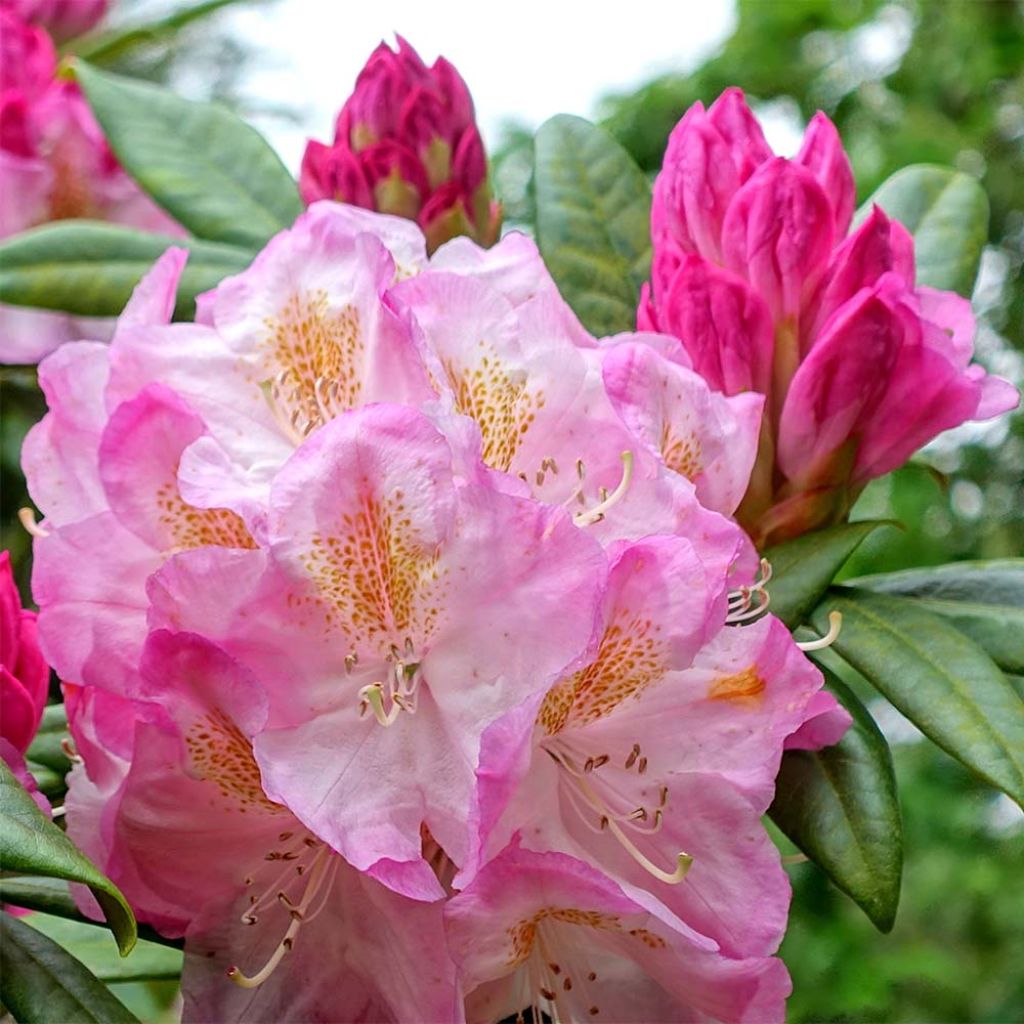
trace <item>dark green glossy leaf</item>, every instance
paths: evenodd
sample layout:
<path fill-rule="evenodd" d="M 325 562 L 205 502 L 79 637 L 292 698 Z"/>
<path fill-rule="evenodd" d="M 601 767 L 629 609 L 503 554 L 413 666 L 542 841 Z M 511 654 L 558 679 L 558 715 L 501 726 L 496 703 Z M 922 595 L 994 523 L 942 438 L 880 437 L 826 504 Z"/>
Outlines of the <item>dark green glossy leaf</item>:
<path fill-rule="evenodd" d="M 55 877 L 87 885 L 94 894 L 116 939 L 122 955 L 127 955 L 136 941 L 136 923 L 132 912 L 121 893 L 74 845 L 71 841 L 39 808 L 4 763 L 0 762 L 0 864 L 5 873 Z"/>
<path fill-rule="evenodd" d="M 960 562 L 932 568 L 910 570 L 862 577 L 847 581 L 850 585 L 890 594 L 916 598 L 919 606 L 946 619 L 985 650 L 1001 668 L 1009 672 L 1024 673 L 1024 558 L 986 561 Z"/>
<path fill-rule="evenodd" d="M 68 884 L 64 880 L 53 878 L 21 876 L 12 878 L 0 877 L 0 902 L 81 923 L 97 929 L 104 928 L 102 923 L 86 917 L 80 912 L 72 897 Z M 179 938 L 166 938 L 147 925 L 140 923 L 137 927 L 138 939 L 178 949 L 183 948 L 183 940 Z"/>
<path fill-rule="evenodd" d="M 648 278 L 651 256 L 649 223 L 651 199 L 650 184 L 627 152 L 603 130 L 578 117 L 559 115 L 544 123 L 536 134 L 534 177 L 537 239 L 542 255 L 564 298 L 591 332 L 599 336 L 634 330 L 641 284 Z"/>
<path fill-rule="evenodd" d="M 989 206 L 985 192 L 975 178 L 947 167 L 921 164 L 903 168 L 883 182 L 858 213 L 858 223 L 867 216 L 873 204 L 878 204 L 888 216 L 902 222 L 914 236 L 917 283 L 940 289 L 955 291 L 970 298 L 988 231 Z"/>
<path fill-rule="evenodd" d="M 126 170 L 161 207 L 198 238 L 257 250 L 275 233 L 291 224 L 302 208 L 295 181 L 263 137 L 229 110 L 218 105 L 188 101 L 163 88 L 101 71 L 83 62 L 75 62 L 76 76 L 111 146 Z"/>
<path fill-rule="evenodd" d="M 86 966 L 96 977 L 105 982 L 176 979 L 181 973 L 183 954 L 181 950 L 140 940 L 127 957 L 120 957 L 110 943 L 103 931 L 91 925 L 62 917 L 35 913 L 24 920 L 69 952 Z"/>
<path fill-rule="evenodd" d="M 899 898 L 902 869 L 902 834 L 895 779 L 889 747 L 865 707 L 835 674 L 822 666 L 829 687 L 855 719 L 840 743 L 819 751 L 788 750 L 784 754 L 776 785 L 776 796 L 769 814 L 782 831 L 844 891 L 856 901 L 879 929 L 887 933 L 893 926 Z"/>
<path fill-rule="evenodd" d="M 820 601 L 842 566 L 863 540 L 880 525 L 892 525 L 882 521 L 870 520 L 837 525 L 809 533 L 769 549 L 764 553 L 772 568 L 772 576 L 767 588 L 770 599 L 770 611 L 792 629 L 801 624 Z"/>
<path fill-rule="evenodd" d="M 827 612 L 835 608 L 843 615 L 842 628 L 833 646 L 837 653 L 870 681 L 898 709 L 939 746 L 1024 806 L 1024 703 L 994 662 L 974 643 L 942 619 L 922 609 L 915 600 L 839 586 L 830 591 L 826 600 L 813 615 L 814 626 L 822 634 L 827 627 Z"/>
<path fill-rule="evenodd" d="M 157 235 L 95 221 L 60 221 L 13 237 L 0 244 L 0 302 L 58 310 L 85 316 L 118 316 L 141 277 L 170 245 L 189 248 L 190 256 L 179 286 L 175 315 L 179 318 L 192 319 L 196 295 L 215 286 L 223 278 L 244 269 L 251 260 L 251 254 L 236 247 Z"/>
<path fill-rule="evenodd" d="M 95 975 L 69 953 L 39 931 L 6 913 L 0 915 L 0 1001 L 20 1024 L 137 1024 L 137 1020 Z"/>

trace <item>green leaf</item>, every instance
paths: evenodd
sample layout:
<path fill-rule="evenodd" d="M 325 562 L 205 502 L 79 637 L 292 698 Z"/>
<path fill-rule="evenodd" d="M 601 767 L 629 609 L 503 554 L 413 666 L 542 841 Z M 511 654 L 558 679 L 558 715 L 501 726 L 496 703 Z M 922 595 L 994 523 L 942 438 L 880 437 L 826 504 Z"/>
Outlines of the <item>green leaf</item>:
<path fill-rule="evenodd" d="M 110 982 L 175 979 L 181 975 L 183 956 L 182 950 L 140 940 L 126 958 L 118 956 L 103 931 L 89 924 L 45 914 L 33 913 L 24 920 L 76 957 L 101 981 Z"/>
<path fill-rule="evenodd" d="M 302 209 L 296 184 L 275 152 L 256 130 L 219 105 L 188 101 L 163 88 L 99 70 L 83 62 L 75 62 L 75 74 L 115 154 L 131 176 L 163 208 L 198 238 L 259 250 L 274 233 L 290 225 Z"/>
<path fill-rule="evenodd" d="M 151 234 L 100 222 L 72 220 L 54 223 L 13 237 L 0 244 L 0 302 L 69 312 L 77 315 L 118 316 L 141 277 L 170 245 L 188 248 L 191 254 L 179 286 L 175 316 L 191 320 L 196 296 L 229 275 L 244 270 L 251 260 L 251 254 L 236 247 Z"/>
<path fill-rule="evenodd" d="M 26 754 L 27 759 L 48 768 L 62 777 L 70 770 L 71 764 L 61 743 L 68 735 L 67 719 L 63 704 L 52 704 L 45 707 L 39 729 Z"/>
<path fill-rule="evenodd" d="M 887 743 L 864 706 L 835 674 L 821 665 L 830 689 L 853 716 L 853 724 L 839 744 L 817 751 L 791 750 L 784 753 L 776 785 L 776 797 L 768 813 L 782 831 L 842 890 L 859 904 L 877 928 L 886 933 L 892 928 L 899 899 L 903 855 L 901 822 L 891 755 Z"/>
<path fill-rule="evenodd" d="M 49 938 L 7 913 L 0 915 L 0 957 L 3 967 L 0 973 L 0 1003 L 22 1024 L 131 1024 L 138 1021 L 91 971 Z"/>
<path fill-rule="evenodd" d="M 120 892 L 74 845 L 71 841 L 39 808 L 4 763 L 0 762 L 0 862 L 5 873 L 49 876 L 85 884 L 90 888 L 115 936 L 122 955 L 127 955 L 135 943 L 137 934 L 134 915 Z"/>
<path fill-rule="evenodd" d="M 952 563 L 939 567 L 911 570 L 861 577 L 847 581 L 850 585 L 890 594 L 916 598 L 919 607 L 941 616 L 985 650 L 999 666 L 1008 672 L 1024 673 L 1024 559 L 1011 559 Z"/>
<path fill-rule="evenodd" d="M 534 176 L 537 242 L 545 261 L 563 296 L 589 330 L 599 336 L 634 330 L 641 285 L 648 278 L 651 255 L 649 219 L 652 192 L 645 176 L 627 152 L 603 130 L 578 117 L 559 115 L 544 123 L 535 136 Z"/>
<path fill-rule="evenodd" d="M 858 522 L 841 524 L 806 534 L 766 550 L 765 556 L 771 564 L 772 576 L 766 589 L 770 597 L 770 611 L 792 629 L 801 624 L 818 604 L 842 566 L 864 539 L 877 527 L 893 524 L 878 520 L 867 520 Z"/>
<path fill-rule="evenodd" d="M 921 164 L 902 168 L 884 181 L 858 212 L 856 223 L 863 221 L 869 214 L 873 204 L 879 205 L 889 217 L 899 220 L 914 235 L 917 283 L 934 288 L 955 291 L 969 298 L 972 292 L 983 248 L 987 239 L 989 210 L 987 196 L 975 178 L 947 167 Z"/>
<path fill-rule="evenodd" d="M 941 748 L 1024 806 L 1024 703 L 992 660 L 972 641 L 939 618 L 919 607 L 916 601 L 848 587 L 836 587 L 813 615 L 816 630 L 825 632 L 827 612 L 835 608 L 843 615 L 842 628 L 833 646 L 837 653 L 871 682 L 898 709 Z"/>
<path fill-rule="evenodd" d="M 0 902 L 82 923 L 96 929 L 103 928 L 102 923 L 86 917 L 80 912 L 72 897 L 68 884 L 61 879 L 40 877 L 25 877 L 7 878 L 0 876 Z M 146 924 L 138 924 L 138 939 L 178 949 L 183 948 L 183 939 L 164 937 Z"/>
<path fill-rule="evenodd" d="M 115 62 L 139 47 L 150 47 L 170 40 L 188 25 L 206 18 L 224 8 L 243 2 L 250 3 L 254 0 L 206 0 L 195 5 L 177 10 L 166 16 L 144 24 L 94 34 L 86 38 L 72 40 L 70 46 L 64 48 L 80 58 L 99 64 Z"/>

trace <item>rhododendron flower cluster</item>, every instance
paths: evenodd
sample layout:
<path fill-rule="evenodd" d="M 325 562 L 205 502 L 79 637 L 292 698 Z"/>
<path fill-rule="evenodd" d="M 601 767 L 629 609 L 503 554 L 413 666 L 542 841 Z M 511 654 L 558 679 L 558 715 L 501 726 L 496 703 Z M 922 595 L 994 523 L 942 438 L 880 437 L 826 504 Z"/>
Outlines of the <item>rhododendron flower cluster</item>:
<path fill-rule="evenodd" d="M 269 243 L 250 268 L 200 298 L 196 323 L 168 323 L 186 254 L 172 248 L 138 287 L 109 344 L 66 344 L 39 367 L 51 411 L 27 438 L 23 462 L 39 509 L 33 583 L 44 650 L 63 679 L 77 754 L 65 814 L 70 835 L 122 888 L 141 919 L 184 941 L 186 1020 L 498 1020 L 532 1009 L 534 1020 L 781 1020 L 790 981 L 775 952 L 784 930 L 790 887 L 762 823 L 784 746 L 835 741 L 849 723 L 784 627 L 759 607 L 763 582 L 749 541 L 732 520 L 757 450 L 762 397 L 712 393 L 676 338 L 648 332 L 595 340 L 565 306 L 530 240 L 513 233 L 489 250 L 458 237 L 428 258 L 424 235 L 413 222 L 322 201 Z"/>
<path fill-rule="evenodd" d="M 969 302 L 953 293 L 915 285 L 914 239 L 877 206 L 851 231 L 855 202 L 853 174 L 834 126 L 822 112 L 812 118 L 799 153 L 791 160 L 774 156 L 739 89 L 729 89 L 707 110 L 697 102 L 674 129 L 655 187 L 652 213 L 653 267 L 637 316 L 641 328 L 666 331 L 681 338 L 697 372 L 716 390 L 732 396 L 753 391 L 767 398 L 759 458 L 738 516 L 759 546 L 842 520 L 867 482 L 902 465 L 916 450 L 940 432 L 968 420 L 990 418 L 1015 406 L 1017 389 L 972 364 L 974 321 Z"/>
<path fill-rule="evenodd" d="M 457 70 L 441 56 L 429 69 L 410 44 L 399 35 L 396 52 L 382 41 L 359 74 L 354 90 L 337 117 L 334 142 L 329 146 L 310 139 L 305 151 L 300 180 L 300 193 L 307 204 L 322 199 L 333 199 L 364 208 L 417 220 L 424 232 L 430 252 L 454 236 L 467 235 L 486 247 L 496 241 L 501 223 L 501 208 L 493 199 L 488 181 L 486 153 L 475 121 L 472 97 Z"/>
<path fill-rule="evenodd" d="M 55 220 L 70 218 L 98 219 L 176 235 L 182 232 L 136 185 L 118 164 L 76 82 L 58 76 L 54 43 L 43 27 L 21 19 L 23 15 L 48 23 L 42 5 L 4 4 L 0 6 L 0 238 Z M 109 327 L 60 314 L 0 305 L 0 361 L 7 363 L 33 363 L 65 341 L 84 337 L 109 336 Z M 53 7 L 54 17 L 78 12 Z"/>

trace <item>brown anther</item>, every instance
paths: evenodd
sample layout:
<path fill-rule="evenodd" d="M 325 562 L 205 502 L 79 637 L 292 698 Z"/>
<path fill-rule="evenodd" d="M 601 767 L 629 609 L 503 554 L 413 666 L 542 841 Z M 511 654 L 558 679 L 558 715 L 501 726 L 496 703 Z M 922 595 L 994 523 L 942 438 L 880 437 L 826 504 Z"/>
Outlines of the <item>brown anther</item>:
<path fill-rule="evenodd" d="M 285 950 L 290 951 L 292 950 L 294 943 L 293 938 L 287 937 L 282 940 L 282 945 Z"/>
<path fill-rule="evenodd" d="M 624 766 L 627 770 L 631 768 L 636 761 L 640 754 L 640 745 L 635 743 L 630 753 L 627 757 Z"/>
<path fill-rule="evenodd" d="M 548 989 L 541 987 L 539 990 L 541 995 L 549 1001 L 555 1001 L 556 997 L 556 993 Z"/>
<path fill-rule="evenodd" d="M 276 851 L 271 851 L 266 854 L 264 859 L 268 861 L 274 861 L 280 859 L 281 855 Z"/>
<path fill-rule="evenodd" d="M 629 816 L 631 820 L 638 821 L 645 821 L 648 816 L 646 809 L 642 806 L 635 809 Z"/>
<path fill-rule="evenodd" d="M 294 833 L 290 831 L 285 831 L 280 833 L 278 837 L 279 841 L 284 842 L 291 838 Z"/>
<path fill-rule="evenodd" d="M 588 980 L 592 982 L 597 980 L 597 976 L 596 972 L 591 971 L 588 975 Z"/>
<path fill-rule="evenodd" d="M 299 855 L 298 853 L 291 851 L 281 855 L 280 858 L 285 861 L 292 861 L 298 859 Z"/>
<path fill-rule="evenodd" d="M 594 758 L 588 757 L 584 765 L 584 772 L 589 774 L 595 766 Z"/>
<path fill-rule="evenodd" d="M 556 975 L 560 974 L 561 970 L 560 965 L 556 963 L 549 963 L 548 966 L 551 971 Z"/>
<path fill-rule="evenodd" d="M 639 758 L 637 767 L 639 774 L 643 775 L 646 771 L 647 765 L 647 758 L 643 756 Z"/>
<path fill-rule="evenodd" d="M 609 819 L 606 815 L 602 815 L 600 821 L 600 827 L 603 831 L 607 827 Z"/>
<path fill-rule="evenodd" d="M 591 1016 L 595 1016 L 599 1014 L 599 1007 L 595 1006 L 590 1006 L 589 1012 Z"/>
<path fill-rule="evenodd" d="M 564 990 L 569 992 L 572 988 L 572 982 L 571 978 L 567 976 L 564 980 L 563 985 Z"/>
<path fill-rule="evenodd" d="M 543 471 L 538 471 L 535 475 L 536 485 L 539 487 L 543 485 L 545 479 L 545 475 Z"/>
<path fill-rule="evenodd" d="M 576 464 L 576 471 L 578 478 L 582 481 L 585 476 L 585 465 L 582 459 L 577 459 Z"/>
<path fill-rule="evenodd" d="M 306 846 L 312 848 L 319 845 L 318 840 L 312 838 L 307 836 L 303 841 Z"/>
<path fill-rule="evenodd" d="M 607 501 L 609 493 L 608 489 L 603 486 L 598 488 L 599 500 L 601 502 Z"/>

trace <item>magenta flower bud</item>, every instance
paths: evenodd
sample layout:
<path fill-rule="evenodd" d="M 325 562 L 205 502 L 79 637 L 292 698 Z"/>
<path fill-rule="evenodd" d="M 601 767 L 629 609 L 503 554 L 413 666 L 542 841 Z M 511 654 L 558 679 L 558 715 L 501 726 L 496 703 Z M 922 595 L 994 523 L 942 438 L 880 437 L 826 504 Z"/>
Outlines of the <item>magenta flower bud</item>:
<path fill-rule="evenodd" d="M 767 302 L 776 322 L 797 316 L 804 301 L 813 291 L 822 275 L 832 248 L 834 233 L 830 203 L 810 172 L 782 158 L 775 158 L 763 166 L 739 191 L 730 205 L 722 230 L 723 259 L 725 266 L 744 276 Z"/>
<path fill-rule="evenodd" d="M 819 111 L 812 119 L 805 133 L 803 144 L 794 162 L 810 171 L 822 187 L 833 206 L 833 217 L 836 239 L 844 237 L 849 229 L 856 203 L 855 184 L 851 167 L 835 126 L 825 114 Z"/>
<path fill-rule="evenodd" d="M 3 550 L 0 554 L 0 739 L 11 745 L 19 754 L 24 754 L 37 732 L 48 693 L 49 668 L 39 649 L 35 612 L 24 610 L 14 581 L 8 552 Z"/>
<path fill-rule="evenodd" d="M 456 235 L 468 235 L 484 246 L 495 242 L 500 226 L 500 207 L 494 202 L 487 179 L 487 157 L 474 118 L 473 102 L 465 83 L 451 64 L 441 57 L 429 68 L 405 40 L 399 37 L 397 52 L 382 43 L 373 53 L 356 81 L 355 90 L 338 115 L 334 143 L 329 147 L 310 140 L 302 166 L 299 189 L 306 204 L 327 198 L 418 221 L 432 250 Z"/>
<path fill-rule="evenodd" d="M 820 112 L 810 121 L 800 153 L 792 160 L 773 157 L 739 90 L 729 90 L 708 110 L 696 103 L 674 129 L 653 193 L 651 281 L 642 289 L 638 315 L 640 329 L 671 333 L 681 340 L 695 368 L 713 388 L 733 396 L 749 390 L 766 396 L 759 451 L 737 518 L 761 547 L 843 519 L 867 481 L 899 466 L 936 434 L 969 419 L 987 419 L 1016 406 L 1019 397 L 1012 385 L 971 364 L 974 324 L 969 302 L 951 293 L 915 288 L 914 243 L 908 231 L 878 208 L 848 237 L 855 200 L 853 175 L 834 124 Z"/>
<path fill-rule="evenodd" d="M 0 9 L 9 10 L 25 22 L 41 26 L 59 43 L 83 34 L 95 26 L 105 15 L 109 6 L 109 0 L 0 0 Z"/>
<path fill-rule="evenodd" d="M 681 338 L 695 368 L 714 389 L 730 395 L 751 391 L 767 394 L 770 386 L 773 339 L 771 316 L 763 299 L 738 276 L 713 266 L 698 257 L 690 256 L 680 266 L 668 290 L 658 329 Z"/>

